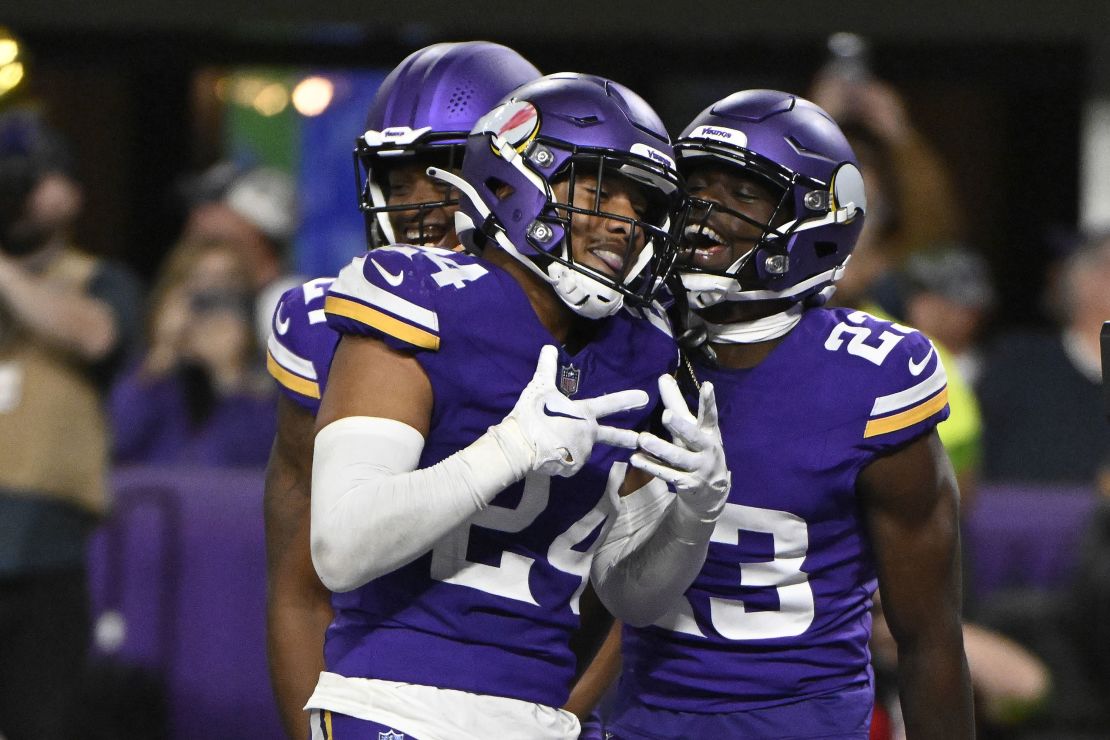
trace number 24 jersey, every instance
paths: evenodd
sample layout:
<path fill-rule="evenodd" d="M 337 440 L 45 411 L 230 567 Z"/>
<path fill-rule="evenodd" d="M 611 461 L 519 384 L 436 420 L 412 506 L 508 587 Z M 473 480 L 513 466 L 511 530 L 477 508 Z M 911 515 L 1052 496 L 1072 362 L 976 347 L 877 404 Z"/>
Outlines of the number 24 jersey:
<path fill-rule="evenodd" d="M 578 600 L 588 577 L 591 555 L 613 513 L 603 492 L 613 463 L 627 460 L 630 451 L 597 444 L 586 466 L 571 479 L 533 474 L 499 494 L 490 505 L 413 562 L 348 593 L 333 595 L 336 617 L 328 631 L 325 650 L 327 669 L 340 675 L 385 679 L 515 698 L 558 707 L 566 701 L 575 663 L 566 642 L 578 625 Z M 436 248 L 394 247 L 372 250 L 344 269 L 329 289 L 324 308 L 328 327 L 338 333 L 376 338 L 392 348 L 412 354 L 429 378 L 434 398 L 431 423 L 418 467 L 430 467 L 470 444 L 508 414 L 534 373 L 541 346 L 557 343 L 540 322 L 519 283 L 504 270 L 474 257 Z M 632 429 L 645 428 L 658 397 L 656 378 L 675 367 L 677 352 L 666 321 L 658 310 L 626 311 L 594 323 L 595 337 L 574 355 L 560 348 L 558 385 L 573 398 L 587 398 L 630 388 L 644 388 L 652 398 L 647 407 L 606 417 L 605 423 Z"/>

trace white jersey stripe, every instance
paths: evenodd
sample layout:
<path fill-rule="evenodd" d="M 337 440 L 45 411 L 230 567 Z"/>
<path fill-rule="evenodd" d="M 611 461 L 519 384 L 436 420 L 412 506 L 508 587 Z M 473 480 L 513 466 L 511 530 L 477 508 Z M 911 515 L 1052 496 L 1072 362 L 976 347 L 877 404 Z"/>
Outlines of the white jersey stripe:
<path fill-rule="evenodd" d="M 366 257 L 359 257 L 351 265 L 342 271 L 331 289 L 331 293 L 346 296 L 368 305 L 383 309 L 394 315 L 438 333 L 438 317 L 435 312 L 413 303 L 368 282 L 363 273 L 363 267 Z"/>
<path fill-rule="evenodd" d="M 318 380 L 315 369 L 311 361 L 296 354 L 280 343 L 272 333 L 268 340 L 267 349 L 274 359 L 280 366 L 297 375 L 314 381 Z"/>
<path fill-rule="evenodd" d="M 946 373 L 941 362 L 936 358 L 934 371 L 930 376 L 920 383 L 900 392 L 876 398 L 871 412 L 872 416 L 885 414 L 908 407 L 932 395 L 947 385 Z"/>
<path fill-rule="evenodd" d="M 425 739 L 486 740 L 493 738 L 509 740 L 575 740 L 581 733 L 580 721 L 568 711 L 516 699 L 385 680 L 350 677 L 322 671 L 317 686 L 304 708 L 314 710 L 326 710 L 390 726 L 398 732 Z"/>

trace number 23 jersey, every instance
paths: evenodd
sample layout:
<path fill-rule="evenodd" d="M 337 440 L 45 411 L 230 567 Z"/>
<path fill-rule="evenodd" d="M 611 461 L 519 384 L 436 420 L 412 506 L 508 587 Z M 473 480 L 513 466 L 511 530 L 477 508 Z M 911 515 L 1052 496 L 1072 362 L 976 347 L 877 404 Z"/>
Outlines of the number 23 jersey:
<path fill-rule="evenodd" d="M 621 700 L 673 711 L 725 713 L 751 710 L 869 685 L 870 600 L 876 586 L 875 567 L 856 491 L 857 474 L 871 462 L 929 432 L 948 415 L 945 372 L 930 341 L 912 329 L 845 309 L 810 309 L 799 324 L 756 368 L 738 370 L 696 366 L 698 381 L 714 383 L 727 459 L 734 481 L 727 506 L 715 528 L 704 568 L 683 599 L 652 627 L 625 630 Z"/>
<path fill-rule="evenodd" d="M 358 589 L 332 597 L 336 615 L 327 635 L 325 654 L 328 670 L 347 676 L 378 678 L 509 697 L 557 707 L 566 701 L 575 662 L 566 642 L 578 625 L 578 600 L 588 576 L 591 555 L 612 512 L 603 494 L 612 464 L 627 459 L 630 451 L 598 444 L 585 467 L 571 479 L 532 474 L 499 494 L 487 508 L 438 542 L 430 553 Z M 540 322 L 521 286 L 509 273 L 474 257 L 436 248 L 390 247 L 371 251 L 344 269 L 329 290 L 325 306 L 328 325 L 340 333 L 371 337 L 414 356 L 430 380 L 434 399 L 432 418 L 418 467 L 430 467 L 469 445 L 508 414 L 533 375 L 542 345 L 558 344 Z M 634 429 L 645 428 L 658 397 L 656 377 L 674 369 L 678 355 L 666 321 L 654 310 L 638 316 L 628 310 L 594 323 L 595 337 L 574 356 L 560 348 L 558 387 L 573 398 L 587 398 L 630 388 L 644 388 L 652 398 L 647 407 L 606 417 L 603 423 Z"/>

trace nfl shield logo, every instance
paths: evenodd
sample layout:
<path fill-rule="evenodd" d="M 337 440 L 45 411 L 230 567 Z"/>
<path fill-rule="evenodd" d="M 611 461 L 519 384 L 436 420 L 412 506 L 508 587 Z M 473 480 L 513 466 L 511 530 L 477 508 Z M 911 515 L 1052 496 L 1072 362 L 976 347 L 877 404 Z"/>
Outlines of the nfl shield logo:
<path fill-rule="evenodd" d="M 378 740 L 405 740 L 405 737 L 403 733 L 398 733 L 392 730 L 385 732 L 378 732 Z"/>
<path fill-rule="evenodd" d="M 565 396 L 570 397 L 577 393 L 579 388 L 580 370 L 571 364 L 560 368 L 558 383 L 558 388 Z"/>

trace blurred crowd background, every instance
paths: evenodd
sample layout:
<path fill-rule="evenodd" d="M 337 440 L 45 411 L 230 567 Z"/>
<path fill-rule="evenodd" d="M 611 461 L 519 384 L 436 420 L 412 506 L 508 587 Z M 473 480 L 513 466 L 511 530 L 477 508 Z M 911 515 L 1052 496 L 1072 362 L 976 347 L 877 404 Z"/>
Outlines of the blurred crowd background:
<path fill-rule="evenodd" d="M 577 2 L 513 15 L 480 6 L 331 9 L 332 18 L 300 18 L 287 8 L 248 19 L 232 5 L 201 4 L 189 12 L 108 6 L 0 8 L 0 37 L 0 737 L 20 740 L 14 727 L 28 711 L 56 717 L 50 737 L 241 737 L 279 736 L 267 680 L 263 639 L 262 472 L 274 433 L 274 389 L 263 368 L 270 316 L 280 292 L 309 278 L 331 275 L 366 246 L 350 156 L 369 102 L 386 72 L 412 50 L 435 41 L 486 38 L 514 46 L 544 71 L 589 71 L 626 83 L 655 105 L 674 136 L 706 104 L 738 89 L 764 87 L 798 92 L 823 106 L 844 128 L 862 162 L 870 204 L 866 227 L 835 300 L 921 328 L 936 341 L 950 375 L 952 416 L 940 429 L 961 480 L 968 649 L 985 737 L 1110 737 L 1110 435 L 1103 398 L 1098 332 L 1110 316 L 1110 14 L 1110 5 L 1078 0 L 1061 4 L 951 4 L 922 9 L 845 7 L 844 16 L 744 3 L 733 7 L 629 12 Z M 878 628 L 874 653 L 887 737 L 898 736 L 890 648 Z M 23 688 L 31 671 L 50 677 L 57 689 L 48 700 Z"/>

